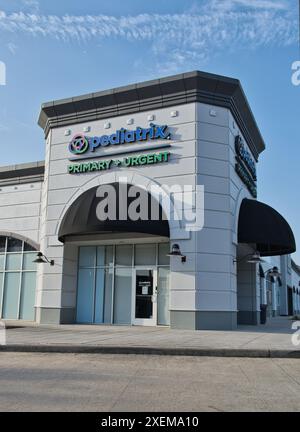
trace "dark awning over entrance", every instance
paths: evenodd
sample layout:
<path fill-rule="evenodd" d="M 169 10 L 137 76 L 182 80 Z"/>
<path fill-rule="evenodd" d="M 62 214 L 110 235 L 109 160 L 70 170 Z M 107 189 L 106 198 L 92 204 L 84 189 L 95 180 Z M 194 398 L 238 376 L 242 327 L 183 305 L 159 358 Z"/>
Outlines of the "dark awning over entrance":
<path fill-rule="evenodd" d="M 258 201 L 249 199 L 243 199 L 240 210 L 238 228 L 238 243 L 255 243 L 258 251 L 260 252 L 261 256 L 271 256 L 288 254 L 296 251 L 295 239 L 292 231 L 286 220 L 275 210 L 271 207 Z"/>
<path fill-rule="evenodd" d="M 149 213 L 151 208 L 151 195 L 145 191 L 141 190 L 141 193 L 147 194 L 148 198 L 148 220 L 140 220 L 135 221 L 129 220 L 121 220 L 118 216 L 116 220 L 110 220 L 102 221 L 97 218 L 96 210 L 98 205 L 103 198 L 96 196 L 97 187 L 94 187 L 81 195 L 71 206 L 66 213 L 61 223 L 58 236 L 59 240 L 64 242 L 66 237 L 77 235 L 83 235 L 108 232 L 116 232 L 141 233 L 169 237 L 169 225 L 167 220 L 163 219 L 161 206 L 159 206 L 159 220 L 151 220 L 151 214 Z M 115 188 L 117 197 L 119 196 L 119 184 L 115 183 L 111 185 Z M 119 200 L 117 199 L 116 204 L 116 214 L 119 215 Z M 128 207 L 135 198 L 128 198 Z"/>

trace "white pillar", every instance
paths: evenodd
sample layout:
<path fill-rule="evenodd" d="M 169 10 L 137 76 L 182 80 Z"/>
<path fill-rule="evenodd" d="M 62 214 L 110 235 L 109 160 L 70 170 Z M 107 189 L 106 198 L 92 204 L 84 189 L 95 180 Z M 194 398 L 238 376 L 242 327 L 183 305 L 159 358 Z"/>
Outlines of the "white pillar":
<path fill-rule="evenodd" d="M 266 279 L 263 277 L 261 277 L 260 280 L 260 290 L 261 296 L 260 303 L 264 305 L 268 304 L 267 303 L 267 296 L 266 283 Z"/>
<path fill-rule="evenodd" d="M 277 303 L 276 290 L 276 286 L 275 282 L 272 282 L 272 310 L 276 312 L 277 308 Z"/>

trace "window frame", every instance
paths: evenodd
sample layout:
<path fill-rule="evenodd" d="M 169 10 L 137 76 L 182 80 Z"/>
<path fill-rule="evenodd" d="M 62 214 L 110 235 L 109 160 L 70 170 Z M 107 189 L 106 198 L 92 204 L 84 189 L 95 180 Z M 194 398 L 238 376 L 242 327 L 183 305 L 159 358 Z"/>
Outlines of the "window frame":
<path fill-rule="evenodd" d="M 2 236 L 0 237 L 5 238 L 5 243 L 4 252 L 0 252 L 0 255 L 4 255 L 3 269 L 0 269 L 0 276 L 2 279 L 2 290 L 0 300 L 0 319 L 7 319 L 3 317 L 3 311 L 5 290 L 6 274 L 13 273 L 19 273 L 18 299 L 18 315 L 17 320 L 21 319 L 20 318 L 20 313 L 22 293 L 23 277 L 23 273 L 37 273 L 37 268 L 33 269 L 24 269 L 24 255 L 35 255 L 38 250 L 25 250 L 25 245 L 29 245 L 30 248 L 34 249 L 34 247 L 24 240 L 11 236 Z M 21 255 L 20 265 L 19 268 L 13 269 L 7 269 L 7 257 L 14 255 Z M 21 241 L 21 250 L 12 252 L 8 251 L 8 243 L 9 239 L 15 239 Z M 35 312 L 34 310 L 34 316 Z M 35 320 L 35 315 L 34 319 Z"/>

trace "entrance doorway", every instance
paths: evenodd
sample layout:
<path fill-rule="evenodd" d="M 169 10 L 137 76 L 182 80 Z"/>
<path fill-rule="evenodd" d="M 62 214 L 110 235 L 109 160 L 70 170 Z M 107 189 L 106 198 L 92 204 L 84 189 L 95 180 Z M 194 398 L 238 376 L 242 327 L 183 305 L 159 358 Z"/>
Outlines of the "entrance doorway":
<path fill-rule="evenodd" d="M 290 287 L 288 287 L 288 315 L 291 316 L 292 316 L 294 311 L 293 308 L 293 289 Z"/>
<path fill-rule="evenodd" d="M 169 250 L 169 243 L 164 242 L 160 243 L 147 243 L 98 245 L 79 246 L 77 289 L 76 322 L 91 324 L 116 324 L 153 326 L 170 324 L 169 265 L 169 258 L 167 254 Z"/>
<path fill-rule="evenodd" d="M 133 296 L 132 294 L 133 302 L 132 307 L 133 315 L 132 320 L 133 324 L 138 325 L 153 326 L 157 325 L 157 271 L 153 268 L 140 268 L 138 269 L 134 269 L 133 286 Z"/>

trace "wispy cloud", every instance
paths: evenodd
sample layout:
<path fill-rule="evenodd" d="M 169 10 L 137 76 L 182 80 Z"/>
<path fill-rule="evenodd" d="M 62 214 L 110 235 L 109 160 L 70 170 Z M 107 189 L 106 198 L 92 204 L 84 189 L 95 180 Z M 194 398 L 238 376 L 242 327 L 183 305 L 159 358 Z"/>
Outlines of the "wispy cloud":
<path fill-rule="evenodd" d="M 5 132 L 9 130 L 9 128 L 5 125 L 0 123 L 0 132 Z"/>
<path fill-rule="evenodd" d="M 129 42 L 142 41 L 147 41 L 152 55 L 164 60 L 164 66 L 171 71 L 174 66 L 177 70 L 181 63 L 186 65 L 197 64 L 211 55 L 227 49 L 254 48 L 262 46 L 287 46 L 297 41 L 297 16 L 291 2 L 283 0 L 212 0 L 208 2 L 197 2 L 196 7 L 182 14 L 143 14 L 132 16 L 114 16 L 98 15 L 72 16 L 44 15 L 20 12 L 11 14 L 0 11 L 0 31 L 43 37 L 51 37 L 61 41 L 75 40 L 84 42 L 92 39 L 103 40 L 110 38 L 124 39 Z M 29 2 L 34 0 L 23 0 Z"/>
<path fill-rule="evenodd" d="M 25 8 L 29 10 L 30 10 L 31 13 L 38 13 L 39 11 L 40 5 L 38 0 L 22 0 L 22 3 Z"/>
<path fill-rule="evenodd" d="M 14 56 L 17 50 L 17 44 L 16 46 L 13 42 L 9 42 L 7 45 L 8 50 L 9 50 Z"/>
<path fill-rule="evenodd" d="M 238 6 L 247 8 L 252 9 L 259 9 L 278 10 L 282 10 L 287 9 L 288 5 L 286 1 L 274 0 L 276 1 L 270 0 L 221 0 L 223 1 L 217 0 L 211 0 L 210 7 L 213 8 L 231 9 Z"/>

